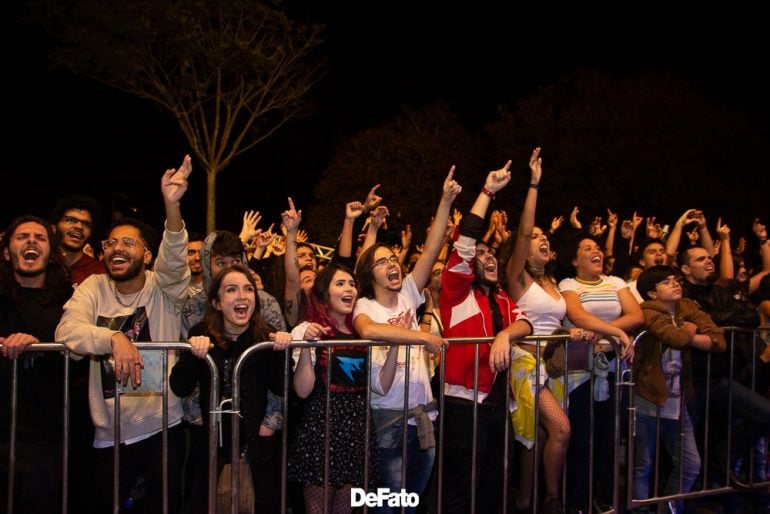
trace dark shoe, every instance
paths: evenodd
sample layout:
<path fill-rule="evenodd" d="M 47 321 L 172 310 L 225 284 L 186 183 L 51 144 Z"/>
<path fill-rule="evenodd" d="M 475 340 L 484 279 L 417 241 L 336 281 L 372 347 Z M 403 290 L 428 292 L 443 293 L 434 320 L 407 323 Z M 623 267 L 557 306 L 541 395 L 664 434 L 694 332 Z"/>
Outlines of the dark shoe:
<path fill-rule="evenodd" d="M 606 512 L 612 510 L 612 504 L 608 503 L 597 497 L 598 498 L 594 498 L 593 504 L 595 513 L 601 513 Z"/>
<path fill-rule="evenodd" d="M 541 510 L 542 514 L 564 514 L 564 509 L 562 504 L 560 500 L 557 496 L 552 496 L 545 499 L 543 506 Z"/>
<path fill-rule="evenodd" d="M 750 483 L 746 481 L 739 475 L 733 471 L 729 471 L 729 484 L 736 489 L 747 491 L 755 489 Z"/>

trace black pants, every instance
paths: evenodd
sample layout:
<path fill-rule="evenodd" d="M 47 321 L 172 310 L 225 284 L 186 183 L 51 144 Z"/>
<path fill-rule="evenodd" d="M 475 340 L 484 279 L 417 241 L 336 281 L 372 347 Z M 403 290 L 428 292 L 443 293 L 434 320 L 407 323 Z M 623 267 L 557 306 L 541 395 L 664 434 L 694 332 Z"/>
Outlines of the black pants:
<path fill-rule="evenodd" d="M 162 432 L 149 438 L 129 445 L 120 444 L 119 481 L 119 501 L 121 512 L 125 511 L 126 501 L 140 476 L 144 481 L 144 496 L 129 512 L 162 513 L 163 488 L 162 483 Z M 181 463 L 184 453 L 184 441 L 181 425 L 168 429 L 168 512 L 174 513 L 179 511 L 181 504 L 180 487 Z M 96 472 L 95 480 L 98 498 L 93 498 L 100 503 L 99 512 L 111 512 L 113 503 L 113 447 L 99 449 L 95 450 Z"/>
<path fill-rule="evenodd" d="M 471 511 L 472 464 L 473 424 L 473 401 L 452 397 L 445 397 L 445 411 L 440 415 L 445 416 L 444 424 L 443 457 L 444 461 L 443 474 L 443 512 L 464 514 Z M 501 506 L 504 488 L 503 477 L 505 434 L 505 426 L 509 425 L 509 450 L 513 449 L 513 430 L 511 426 L 511 419 L 506 410 L 505 401 L 494 405 L 478 404 L 476 463 L 476 512 L 480 514 L 497 512 Z"/>
<path fill-rule="evenodd" d="M 20 513 L 33 512 L 37 514 L 52 514 L 61 512 L 61 504 L 62 468 L 61 461 L 62 449 L 61 445 L 42 445 L 30 444 L 17 441 L 15 451 L 16 456 L 14 474 L 14 513 Z M 0 513 L 5 513 L 7 505 L 8 468 L 8 456 L 9 446 L 7 442 L 0 442 Z M 75 454 L 70 458 L 78 458 Z"/>

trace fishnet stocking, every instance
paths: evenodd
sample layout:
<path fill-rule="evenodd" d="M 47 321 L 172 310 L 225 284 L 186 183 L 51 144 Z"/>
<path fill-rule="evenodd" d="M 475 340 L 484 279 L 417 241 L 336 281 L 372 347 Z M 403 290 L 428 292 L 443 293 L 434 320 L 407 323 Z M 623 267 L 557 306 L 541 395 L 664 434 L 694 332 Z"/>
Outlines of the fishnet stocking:
<path fill-rule="evenodd" d="M 351 501 L 351 485 L 345 485 L 341 487 L 329 486 L 329 514 L 344 514 L 352 512 Z M 304 488 L 305 509 L 307 514 L 324 514 L 324 490 L 323 486 L 312 485 Z"/>

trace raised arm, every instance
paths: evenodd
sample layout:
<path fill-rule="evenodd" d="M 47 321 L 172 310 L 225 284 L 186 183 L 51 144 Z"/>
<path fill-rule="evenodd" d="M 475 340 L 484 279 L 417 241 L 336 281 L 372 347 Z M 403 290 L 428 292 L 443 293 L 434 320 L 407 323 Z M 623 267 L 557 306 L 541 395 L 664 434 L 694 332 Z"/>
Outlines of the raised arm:
<path fill-rule="evenodd" d="M 343 227 L 340 235 L 340 239 L 337 251 L 337 255 L 344 258 L 351 258 L 353 251 L 353 241 L 354 227 L 356 220 L 364 213 L 364 207 L 361 202 L 355 201 L 346 204 L 345 214 L 345 218 L 343 222 Z"/>
<path fill-rule="evenodd" d="M 719 269 L 719 277 L 723 280 L 730 280 L 735 278 L 734 265 L 730 241 L 730 230 L 728 224 L 722 224 L 721 216 L 717 221 L 716 232 L 720 242 L 719 247 L 720 258 Z"/>
<path fill-rule="evenodd" d="M 666 243 L 666 253 L 668 257 L 668 262 L 674 262 L 675 260 L 680 243 L 683 230 L 685 226 L 695 221 L 693 217 L 697 214 L 695 209 L 689 209 L 684 212 L 676 222 L 673 227 Z"/>
<path fill-rule="evenodd" d="M 284 256 L 285 279 L 284 296 L 284 300 L 286 308 L 286 317 L 292 324 L 296 324 L 299 313 L 299 306 L 296 301 L 300 289 L 299 276 L 299 270 L 296 263 L 297 254 L 296 245 L 296 241 L 298 228 L 301 221 L 302 211 L 297 211 L 292 199 L 289 196 L 288 201 L 289 209 L 283 212 L 281 216 L 286 232 L 286 242 Z"/>
<path fill-rule="evenodd" d="M 760 282 L 765 275 L 770 274 L 770 242 L 768 242 L 767 231 L 766 225 L 760 222 L 759 218 L 755 218 L 752 229 L 758 239 L 759 249 L 762 265 L 761 271 L 752 276 L 749 283 L 749 294 L 754 294 L 759 288 Z"/>
<path fill-rule="evenodd" d="M 506 273 L 509 296 L 515 300 L 519 298 L 532 279 L 524 271 L 525 266 L 534 227 L 537 198 L 542 172 L 542 159 L 540 155 L 540 147 L 534 149 L 529 161 L 530 173 L 530 183 L 520 218 L 514 249 L 506 267 Z"/>
<path fill-rule="evenodd" d="M 389 211 L 387 207 L 382 205 L 375 208 L 371 215 L 371 220 L 367 229 L 366 237 L 362 246 L 361 254 L 376 243 L 378 231 L 384 225 L 386 218 L 389 214 Z"/>
<path fill-rule="evenodd" d="M 455 166 L 452 166 L 443 184 L 442 196 L 424 245 L 424 249 L 416 263 L 414 268 L 411 274 L 419 291 L 427 285 L 433 265 L 441 249 L 446 224 L 449 217 L 452 204 L 461 191 L 461 187 L 453 178 Z"/>
<path fill-rule="evenodd" d="M 187 179 L 192 171 L 191 157 L 186 154 L 182 163 L 178 169 L 169 169 L 165 172 L 161 181 L 161 189 L 164 200 L 164 204 L 166 217 L 166 227 L 169 231 L 178 232 L 184 228 L 184 224 L 181 212 L 180 201 L 187 189 L 188 185 Z"/>

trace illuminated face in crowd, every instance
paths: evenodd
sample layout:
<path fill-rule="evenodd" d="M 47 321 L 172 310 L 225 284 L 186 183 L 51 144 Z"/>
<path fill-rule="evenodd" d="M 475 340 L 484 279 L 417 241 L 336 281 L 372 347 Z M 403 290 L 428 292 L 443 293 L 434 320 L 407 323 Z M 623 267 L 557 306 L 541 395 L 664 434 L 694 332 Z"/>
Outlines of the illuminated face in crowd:
<path fill-rule="evenodd" d="M 241 256 L 228 256 L 212 255 L 210 262 L 210 269 L 212 277 L 216 277 L 221 270 L 237 265 L 242 266 L 243 264 Z"/>
<path fill-rule="evenodd" d="M 649 299 L 658 300 L 664 302 L 676 302 L 682 298 L 682 277 L 673 274 L 666 277 L 666 279 L 655 284 L 655 290 L 648 293 Z"/>
<path fill-rule="evenodd" d="M 576 270 L 576 274 L 578 278 L 593 280 L 599 278 L 603 271 L 603 253 L 600 247 L 594 240 L 586 238 L 580 241 L 577 250 L 576 255 L 572 263 Z"/>
<path fill-rule="evenodd" d="M 226 274 L 223 278 L 218 289 L 217 298 L 211 303 L 215 309 L 222 312 L 224 330 L 232 334 L 239 334 L 244 332 L 249 326 L 256 307 L 256 288 L 244 273 L 235 270 Z"/>
<path fill-rule="evenodd" d="M 355 280 L 352 275 L 341 270 L 337 270 L 331 280 L 328 291 L 329 299 L 329 309 L 330 313 L 337 314 L 338 317 L 343 318 L 352 312 L 358 293 Z"/>
<path fill-rule="evenodd" d="M 527 260 L 530 266 L 538 268 L 544 268 L 547 263 L 551 260 L 552 256 L 550 245 L 547 235 L 538 227 L 534 227 L 533 230 L 530 242 L 530 246 Z"/>
<path fill-rule="evenodd" d="M 188 263 L 192 276 L 197 276 L 202 275 L 203 269 L 200 257 L 200 253 L 203 245 L 203 241 L 189 241 L 187 248 L 187 255 Z"/>
<path fill-rule="evenodd" d="M 300 271 L 299 276 L 299 281 L 300 287 L 306 295 L 309 295 L 314 283 L 316 275 L 316 272 L 309 268 Z"/>
<path fill-rule="evenodd" d="M 93 220 L 89 211 L 80 209 L 68 209 L 62 216 L 56 224 L 55 229 L 59 238 L 59 244 L 67 250 L 75 252 L 82 251 L 87 241 L 91 237 Z"/>
<path fill-rule="evenodd" d="M 473 262 L 475 275 L 482 284 L 489 286 L 495 286 L 498 281 L 498 273 L 497 260 L 495 256 L 495 250 L 483 243 L 477 243 Z"/>
<path fill-rule="evenodd" d="M 300 270 L 308 269 L 317 270 L 317 262 L 316 258 L 315 253 L 312 248 L 304 246 L 299 246 L 297 249 L 297 265 Z"/>
<path fill-rule="evenodd" d="M 441 291 L 441 280 L 442 274 L 445 268 L 445 264 L 440 261 L 436 261 L 433 265 L 429 285 L 430 289 L 437 292 Z"/>
<path fill-rule="evenodd" d="M 688 281 L 697 285 L 707 285 L 713 282 L 717 278 L 716 271 L 712 258 L 704 248 L 696 247 L 685 250 L 689 256 L 689 265 L 682 265 L 680 268 Z"/>
<path fill-rule="evenodd" d="M 34 221 L 19 224 L 11 235 L 5 234 L 9 238 L 8 246 L 4 251 L 3 259 L 11 262 L 15 274 L 22 279 L 31 279 L 43 276 L 46 272 L 47 266 L 51 256 L 51 244 L 46 228 Z M 20 280 L 21 284 L 27 281 Z"/>
<path fill-rule="evenodd" d="M 372 267 L 375 284 L 389 291 L 398 292 L 402 289 L 402 273 L 401 266 L 397 257 L 390 248 L 384 247 L 379 247 L 375 252 L 373 259 L 373 265 Z"/>
<path fill-rule="evenodd" d="M 146 248 L 146 244 L 142 241 L 139 229 L 130 225 L 121 225 L 113 228 L 107 239 L 102 242 L 102 246 L 104 253 L 104 261 L 109 275 L 116 283 L 130 280 L 144 272 L 146 265 L 151 261 L 151 252 Z"/>
<path fill-rule="evenodd" d="M 640 265 L 645 269 L 649 268 L 656 265 L 664 265 L 666 260 L 665 249 L 663 245 L 657 242 L 653 242 L 644 248 L 640 261 Z"/>

